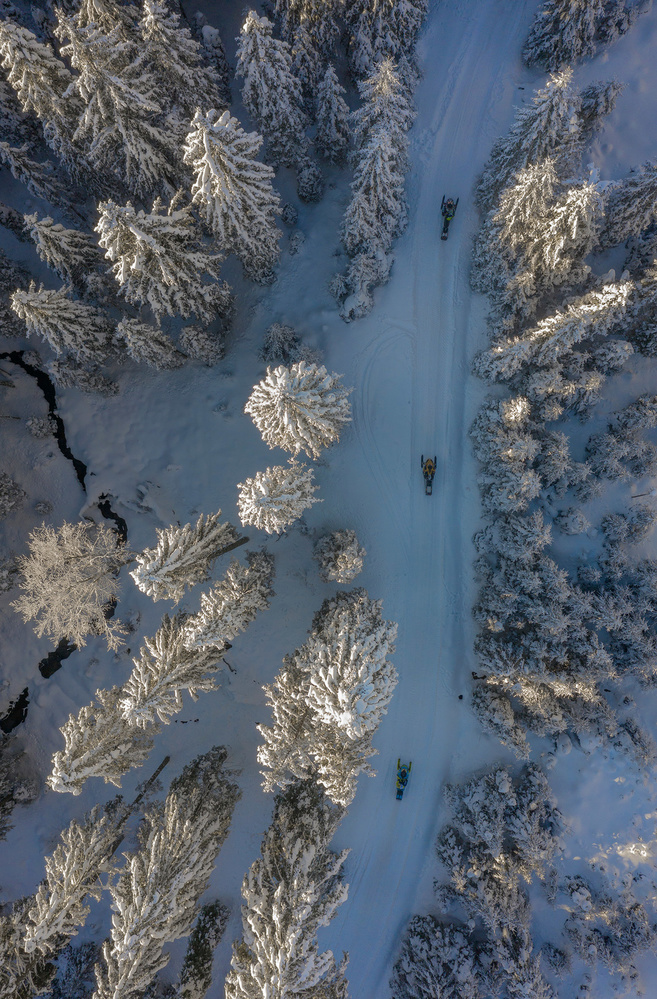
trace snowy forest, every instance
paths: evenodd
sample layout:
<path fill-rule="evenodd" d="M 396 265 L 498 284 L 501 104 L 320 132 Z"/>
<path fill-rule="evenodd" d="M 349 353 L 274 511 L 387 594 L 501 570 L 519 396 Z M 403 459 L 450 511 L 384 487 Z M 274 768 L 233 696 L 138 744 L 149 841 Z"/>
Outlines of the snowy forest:
<path fill-rule="evenodd" d="M 657 11 L 649 0 L 490 0 L 265 0 L 254 8 L 211 0 L 3 0 L 0 4 L 0 629 L 0 999 L 376 999 L 557 999 L 651 995 L 657 983 L 657 155 L 652 123 L 657 115 Z M 429 452 L 438 465 L 427 497 L 419 464 Z M 441 241 L 443 193 L 459 207 Z"/>

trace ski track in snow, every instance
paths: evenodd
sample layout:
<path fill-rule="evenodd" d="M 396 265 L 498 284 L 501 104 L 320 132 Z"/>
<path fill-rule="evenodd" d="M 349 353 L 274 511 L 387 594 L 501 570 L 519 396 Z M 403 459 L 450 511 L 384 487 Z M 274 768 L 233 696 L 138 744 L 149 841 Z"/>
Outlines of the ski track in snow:
<path fill-rule="evenodd" d="M 349 948 L 350 995 L 364 999 L 384 995 L 409 917 L 427 909 L 415 901 L 431 879 L 434 838 L 441 823 L 442 786 L 469 766 L 477 746 L 459 746 L 459 727 L 467 709 L 470 650 L 473 631 L 466 575 L 471 556 L 467 546 L 478 511 L 478 493 L 473 489 L 474 516 L 465 506 L 463 459 L 469 448 L 465 388 L 476 330 L 471 321 L 468 269 L 472 237 L 477 223 L 471 192 L 496 134 L 488 122 L 512 66 L 494 53 L 518 53 L 525 25 L 517 4 L 499 2 L 439 11 L 430 19 L 423 45 L 427 53 L 448 52 L 448 59 L 439 66 L 429 54 L 417 98 L 419 114 L 411 136 L 414 171 L 409 184 L 410 216 L 408 234 L 397 244 L 391 288 L 377 300 L 372 318 L 379 321 L 380 331 L 356 360 L 354 423 L 363 451 L 381 494 L 379 539 L 396 534 L 396 555 L 405 560 L 413 581 L 397 599 L 384 597 L 384 614 L 399 619 L 398 654 L 394 657 L 401 679 L 377 741 L 382 754 L 373 760 L 378 779 L 360 781 L 356 797 L 337 840 L 353 849 L 346 866 L 349 898 L 319 942 L 339 952 Z M 394 458 L 372 410 L 380 379 L 391 370 L 390 352 L 397 350 L 400 373 L 410 361 L 411 387 L 410 438 Z M 440 201 L 443 194 L 461 197 L 447 243 L 440 240 Z M 402 802 L 394 800 L 394 773 L 398 756 L 413 760 L 413 771 Z M 420 466 L 420 454 L 439 456 L 432 498 L 425 496 Z M 407 468 L 410 490 L 404 492 L 404 477 L 392 477 L 397 467 Z"/>

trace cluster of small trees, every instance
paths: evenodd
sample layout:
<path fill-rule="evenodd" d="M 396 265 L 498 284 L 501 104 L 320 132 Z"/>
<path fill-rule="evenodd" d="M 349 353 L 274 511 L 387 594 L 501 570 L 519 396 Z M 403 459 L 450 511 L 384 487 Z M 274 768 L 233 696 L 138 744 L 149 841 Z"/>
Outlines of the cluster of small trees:
<path fill-rule="evenodd" d="M 594 177 L 582 182 L 570 181 L 587 139 L 620 90 L 616 84 L 594 85 L 578 95 L 572 88 L 572 73 L 568 68 L 555 75 L 517 115 L 509 135 L 497 142 L 477 188 L 479 203 L 487 213 L 475 247 L 473 284 L 491 298 L 492 344 L 475 358 L 474 371 L 487 381 L 506 383 L 514 395 L 485 403 L 471 430 L 485 511 L 491 523 L 474 538 L 479 555 L 476 568 L 484 583 L 474 613 L 482 630 L 475 644 L 479 669 L 473 704 L 484 725 L 523 756 L 529 755 L 526 729 L 542 736 L 608 741 L 629 753 L 644 767 L 655 758 L 651 741 L 604 696 L 628 668 L 645 678 L 647 648 L 644 621 L 622 597 L 634 571 L 628 545 L 653 527 L 654 515 L 646 509 L 603 521 L 604 569 L 583 563 L 576 581 L 548 555 L 552 529 L 544 514 L 545 500 L 571 500 L 555 516 L 556 528 L 575 535 L 591 527 L 579 505 L 601 492 L 601 479 L 647 475 L 655 468 L 655 449 L 642 432 L 655 426 L 652 398 L 644 397 L 617 416 L 604 432 L 592 434 L 582 461 L 573 459 L 566 420 L 575 414 L 582 418 L 592 415 L 607 377 L 621 369 L 635 349 L 631 330 L 646 323 L 655 292 L 654 268 L 647 268 L 636 281 L 628 275 L 595 277 L 583 260 L 591 251 L 641 231 L 655 219 L 657 196 L 652 169 L 605 187 Z M 619 623 L 632 637 L 635 658 L 619 654 Z M 568 304 L 555 308 L 556 289 L 560 286 Z"/>
<path fill-rule="evenodd" d="M 567 876 L 560 882 L 555 865 L 561 848 L 562 818 L 542 769 L 530 763 L 517 775 L 499 766 L 458 786 L 448 786 L 444 794 L 453 819 L 439 834 L 436 853 L 449 879 L 446 883 L 435 882 L 439 916 L 416 916 L 411 920 L 391 983 L 396 998 L 407 999 L 444 999 L 458 995 L 460 999 L 483 999 L 491 993 L 509 999 L 554 999 L 555 992 L 544 975 L 548 968 L 563 976 L 574 954 L 593 965 L 598 959 L 610 970 L 630 979 L 637 975 L 632 961 L 641 953 L 654 947 L 656 934 L 649 912 L 627 886 L 619 891 L 598 872 L 589 880 L 580 875 Z M 567 914 L 558 946 L 546 943 L 538 953 L 532 941 L 532 912 L 526 885 L 535 880 L 543 887 L 548 904 Z"/>
<path fill-rule="evenodd" d="M 49 783 L 54 789 L 78 794 L 88 777 L 100 776 L 116 785 L 130 768 L 144 763 L 153 745 L 153 735 L 181 709 L 184 690 L 196 699 L 198 692 L 216 689 L 216 673 L 229 644 L 271 601 L 275 559 L 267 551 L 248 552 L 245 565 L 234 559 L 223 578 L 201 596 L 201 609 L 195 614 L 165 615 L 155 636 L 147 639 L 125 684 L 96 692 L 96 701 L 72 715 L 62 729 L 66 749 L 55 754 Z M 37 633 L 67 638 L 83 646 L 89 633 L 104 635 L 110 648 L 118 647 L 125 628 L 107 612 L 108 603 L 116 603 L 118 595 L 118 570 L 133 560 L 138 564 L 131 574 L 138 587 L 154 599 L 180 600 L 187 589 L 209 578 L 209 569 L 218 556 L 245 542 L 230 524 L 219 522 L 220 512 L 192 524 L 158 531 L 158 545 L 135 556 L 118 540 L 116 533 L 104 527 L 65 524 L 58 531 L 45 525 L 30 535 L 30 553 L 20 559 L 22 594 L 13 605 L 26 621 L 35 620 Z"/>
<path fill-rule="evenodd" d="M 96 963 L 96 996 L 116 999 L 140 996 L 170 959 L 163 947 L 177 939 L 188 936 L 197 917 L 194 948 L 213 930 L 222 931 L 222 908 L 216 902 L 199 910 L 198 900 L 205 891 L 218 854 L 225 839 L 240 792 L 225 764 L 227 753 L 224 747 L 218 746 L 191 762 L 172 783 L 164 802 L 149 805 L 142 818 L 136 849 L 125 855 L 125 862 L 120 868 L 113 857 L 124 836 L 126 822 L 137 803 L 128 808 L 119 798 L 102 809 L 98 805 L 80 822 L 74 819 L 61 835 L 60 842 L 45 862 L 45 878 L 34 895 L 17 901 L 9 913 L 0 917 L 0 990 L 6 999 L 20 999 L 45 992 L 56 971 L 53 962 L 87 919 L 90 901 L 109 891 L 113 912 L 111 933 L 102 950 L 103 960 Z M 174 994 L 181 999 L 193 995 L 202 997 L 209 984 L 211 953 L 201 963 L 190 945 Z"/>

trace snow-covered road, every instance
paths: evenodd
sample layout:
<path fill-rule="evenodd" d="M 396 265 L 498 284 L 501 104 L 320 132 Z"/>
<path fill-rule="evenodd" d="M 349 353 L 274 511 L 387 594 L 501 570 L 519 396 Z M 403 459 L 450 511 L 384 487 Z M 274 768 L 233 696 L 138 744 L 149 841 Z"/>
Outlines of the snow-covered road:
<path fill-rule="evenodd" d="M 420 52 L 426 75 L 417 92 L 418 118 L 412 133 L 412 174 L 409 184 L 410 219 L 407 234 L 398 242 L 392 281 L 378 297 L 372 317 L 354 325 L 354 338 L 369 340 L 353 364 L 345 351 L 328 359 L 354 385 L 355 438 L 339 450 L 344 469 L 366 463 L 370 473 L 370 496 L 361 488 L 365 532 L 375 540 L 377 567 L 367 566 L 370 595 L 383 598 L 385 615 L 400 622 L 396 663 L 401 677 L 391 708 L 378 734 L 377 778 L 360 782 L 357 796 L 338 834 L 336 846 L 353 848 L 345 871 L 351 886 L 349 899 L 321 940 L 322 944 L 350 951 L 350 994 L 361 999 L 384 995 L 401 936 L 411 915 L 430 906 L 434 839 L 440 823 L 442 785 L 489 755 L 467 705 L 472 639 L 471 535 L 477 526 L 479 503 L 467 433 L 481 389 L 469 376 L 469 362 L 482 334 L 482 302 L 474 302 L 468 288 L 468 261 L 477 219 L 470 193 L 494 138 L 507 127 L 512 105 L 518 101 L 517 78 L 522 74 L 518 54 L 534 5 L 505 2 L 442 4 L 430 17 Z M 443 192 L 461 199 L 447 243 L 440 241 L 439 207 Z M 414 762 L 411 782 L 401 805 L 394 797 L 394 770 L 399 755 Z M 439 455 L 433 497 L 425 497 L 420 468 L 420 453 Z"/>

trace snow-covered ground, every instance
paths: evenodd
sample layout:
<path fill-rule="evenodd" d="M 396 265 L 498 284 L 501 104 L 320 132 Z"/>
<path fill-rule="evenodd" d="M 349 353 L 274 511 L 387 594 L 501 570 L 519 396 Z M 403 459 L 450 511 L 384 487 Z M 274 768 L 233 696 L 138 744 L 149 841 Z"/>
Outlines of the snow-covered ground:
<path fill-rule="evenodd" d="M 351 953 L 348 974 L 353 999 L 382 997 L 410 915 L 432 909 L 433 841 L 443 820 L 442 786 L 507 753 L 482 733 L 468 706 L 474 630 L 471 538 L 479 522 L 479 498 L 467 430 L 486 390 L 470 374 L 470 358 L 485 341 L 485 302 L 468 290 L 469 255 L 478 220 L 471 199 L 473 185 L 496 137 L 507 129 L 514 109 L 544 78 L 521 67 L 519 52 L 537 3 L 514 0 L 445 0 L 432 6 L 419 51 L 424 76 L 416 94 L 418 117 L 412 132 L 408 230 L 396 246 L 394 270 L 368 318 L 345 326 L 326 288 L 341 262 L 333 256 L 348 192 L 346 172 L 328 170 L 327 194 L 318 205 L 300 206 L 298 226 L 306 240 L 294 257 L 284 252 L 275 286 L 243 292 L 226 359 L 214 368 L 191 366 L 162 373 L 129 363 L 115 373 L 122 392 L 109 400 L 61 390 L 58 402 L 72 452 L 89 466 L 85 498 L 68 463 L 51 444 L 31 440 L 18 422 L 7 421 L 4 467 L 29 491 L 25 509 L 2 524 L 7 547 L 20 552 L 27 531 L 39 521 L 32 505 L 43 498 L 53 502 L 52 524 L 97 511 L 92 504 L 105 492 L 128 524 L 130 544 L 138 550 L 155 541 L 155 528 L 217 510 L 236 523 L 237 483 L 285 456 L 268 450 L 242 408 L 265 366 L 257 357 L 264 331 L 273 321 L 291 324 L 353 388 L 353 424 L 315 466 L 322 500 L 306 514 L 307 531 L 295 528 L 278 541 L 250 530 L 251 546 L 265 543 L 276 556 L 275 600 L 231 649 L 221 691 L 191 702 L 159 738 L 148 766 L 124 778 L 126 799 L 168 752 L 167 783 L 191 758 L 214 743 L 226 743 L 243 793 L 208 892 L 232 907 L 231 921 L 217 952 L 210 999 L 221 997 L 233 939 L 241 935 L 240 885 L 269 821 L 273 801 L 260 790 L 255 724 L 269 721 L 261 684 L 271 682 L 284 655 L 302 644 L 314 613 L 336 587 L 322 583 L 311 558 L 313 540 L 332 529 L 353 528 L 368 554 L 357 582 L 383 603 L 384 616 L 400 623 L 395 662 L 401 681 L 376 738 L 375 779 L 361 778 L 357 796 L 335 839 L 335 847 L 352 849 L 344 869 L 350 897 L 320 936 L 320 946 Z M 50 680 L 40 677 L 36 664 L 50 649 L 8 608 L 12 594 L 2 596 L 4 704 L 29 685 L 31 701 L 19 735 L 44 778 L 66 717 L 91 700 L 95 689 L 125 681 L 142 637 L 153 634 L 166 607 L 140 595 L 125 572 L 119 615 L 136 623 L 126 650 L 114 657 L 95 641 L 69 658 Z M 551 770 L 561 808 L 571 823 L 567 861 L 602 859 L 620 871 L 633 869 L 641 836 L 647 856 L 657 853 L 654 791 L 633 781 L 620 762 L 570 754 Z M 630 83 L 593 151 L 603 177 L 616 177 L 654 154 L 656 9 L 606 54 L 576 70 L 578 82 L 615 76 Z M 15 813 L 16 826 L 2 846 L 2 901 L 33 891 L 42 875 L 42 860 L 66 823 L 112 795 L 112 788 L 91 780 L 78 798 L 44 791 L 36 803 Z M 3 413 L 25 417 L 46 410 L 31 380 L 13 369 L 18 390 L 5 396 Z M 447 243 L 438 238 L 441 194 L 461 197 Z M 394 799 L 394 774 L 398 756 L 414 761 L 411 781 L 401 804 Z M 109 924 L 106 900 L 94 908 L 82 938 L 102 938 Z M 439 456 L 433 497 L 424 496 L 419 454 Z M 632 370 L 654 386 L 640 358 L 611 385 L 627 390 Z M 645 726 L 655 731 L 655 697 L 650 693 L 641 704 Z M 21 212 L 37 205 L 16 185 L 10 189 Z M 285 200 L 295 200 L 289 175 L 278 182 Z M 201 7 L 221 28 L 221 13 L 207 0 Z M 16 243 L 10 249 L 33 264 L 30 247 Z M 194 593 L 182 605 L 195 611 Z"/>

